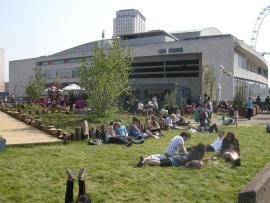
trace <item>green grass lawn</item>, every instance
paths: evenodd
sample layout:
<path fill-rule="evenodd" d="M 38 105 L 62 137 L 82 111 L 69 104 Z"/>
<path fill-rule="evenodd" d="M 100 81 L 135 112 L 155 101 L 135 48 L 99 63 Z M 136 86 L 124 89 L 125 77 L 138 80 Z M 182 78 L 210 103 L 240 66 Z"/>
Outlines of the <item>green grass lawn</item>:
<path fill-rule="evenodd" d="M 155 203 L 178 202 L 202 203 L 206 202 L 221 203 L 237 202 L 237 194 L 266 164 L 269 160 L 270 138 L 269 134 L 265 133 L 264 125 L 252 127 L 229 127 L 223 128 L 226 132 L 230 130 L 236 133 L 240 143 L 242 162 L 242 166 L 237 168 L 231 168 L 231 164 L 225 162 L 221 159 L 205 165 L 202 169 L 191 169 L 171 167 L 167 168 L 153 167 L 147 166 L 140 168 L 134 167 L 141 155 L 147 155 L 164 152 L 169 141 L 178 132 L 174 131 L 167 132 L 165 137 L 158 140 L 154 139 L 149 139 L 142 145 L 134 145 L 129 148 L 121 145 L 87 145 L 86 142 L 74 142 L 66 144 L 44 145 L 26 147 L 9 147 L 4 151 L 0 151 L 0 161 L 1 165 L 0 174 L 1 179 L 0 190 L 0 202 L 6 203 L 35 202 L 50 202 L 55 203 L 64 201 L 66 178 L 65 169 L 69 167 L 77 171 L 81 167 L 87 168 L 86 179 L 87 194 L 91 194 L 93 202 L 151 202 Z M 212 134 L 193 134 L 191 140 L 187 141 L 187 146 L 191 146 L 199 142 L 210 143 L 216 138 L 216 133 Z M 75 183 L 74 193 L 77 194 L 79 184 Z M 213 154 L 209 153 L 205 156 L 210 156 Z"/>

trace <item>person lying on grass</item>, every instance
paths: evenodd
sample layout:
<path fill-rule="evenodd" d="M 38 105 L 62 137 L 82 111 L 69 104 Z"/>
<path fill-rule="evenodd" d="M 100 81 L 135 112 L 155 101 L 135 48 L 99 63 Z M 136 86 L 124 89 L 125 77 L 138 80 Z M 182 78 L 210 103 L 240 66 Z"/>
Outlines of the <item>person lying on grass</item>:
<path fill-rule="evenodd" d="M 221 148 L 222 143 L 224 138 L 224 131 L 219 131 L 218 135 L 214 142 L 211 144 L 206 144 L 206 151 L 209 152 L 214 152 L 219 153 L 219 152 Z M 194 148 L 195 146 L 188 148 L 188 151 Z"/>
<path fill-rule="evenodd" d="M 188 139 L 190 139 L 190 134 L 187 132 L 182 132 L 182 133 L 174 137 L 170 142 L 165 153 L 165 155 L 159 154 L 153 155 L 148 157 L 149 159 L 148 163 L 149 162 L 153 161 L 153 163 L 157 164 L 162 160 L 166 160 L 171 157 L 177 154 L 186 154 L 188 153 L 185 146 L 185 141 Z M 144 159 L 142 156 L 141 159 L 139 163 L 138 164 L 139 167 L 143 165 L 144 163 Z M 158 161 L 160 161 L 159 162 L 155 162 Z"/>
<path fill-rule="evenodd" d="M 240 156 L 240 151 L 238 139 L 236 137 L 234 133 L 230 132 L 228 132 L 223 140 L 222 145 L 220 150 L 220 154 L 225 160 L 230 161 L 232 162 L 233 166 L 239 166 L 241 165 Z"/>
<path fill-rule="evenodd" d="M 176 167 L 185 166 L 193 168 L 195 162 L 197 166 L 199 169 L 202 165 L 202 160 L 205 153 L 205 145 L 201 143 L 198 144 L 198 145 L 188 152 L 185 153 L 175 154 L 173 156 L 167 157 L 162 157 L 159 155 L 153 155 L 146 157 L 141 157 L 141 158 L 137 165 L 138 167 L 142 167 L 144 165 L 154 166 L 167 167 L 173 166 Z"/>
<path fill-rule="evenodd" d="M 80 168 L 78 175 L 79 189 L 78 197 L 76 201 L 76 203 L 91 203 L 91 198 L 86 195 L 85 180 L 84 176 L 86 171 L 84 168 Z M 75 177 L 74 177 L 72 169 L 68 168 L 66 171 L 66 172 L 68 176 L 66 187 L 65 199 L 65 203 L 74 203 L 73 197 L 73 193 L 74 183 Z"/>

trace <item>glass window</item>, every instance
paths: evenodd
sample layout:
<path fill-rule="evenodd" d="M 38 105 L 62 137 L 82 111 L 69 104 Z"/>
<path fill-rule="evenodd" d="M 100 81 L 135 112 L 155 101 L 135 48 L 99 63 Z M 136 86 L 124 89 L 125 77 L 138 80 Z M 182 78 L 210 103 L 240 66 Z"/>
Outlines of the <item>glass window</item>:
<path fill-rule="evenodd" d="M 171 48 L 167 51 L 170 53 L 172 53 L 183 52 L 183 48 L 179 47 L 181 48 Z"/>
<path fill-rule="evenodd" d="M 159 49 L 158 52 L 160 54 L 166 54 L 167 53 L 167 49 Z"/>

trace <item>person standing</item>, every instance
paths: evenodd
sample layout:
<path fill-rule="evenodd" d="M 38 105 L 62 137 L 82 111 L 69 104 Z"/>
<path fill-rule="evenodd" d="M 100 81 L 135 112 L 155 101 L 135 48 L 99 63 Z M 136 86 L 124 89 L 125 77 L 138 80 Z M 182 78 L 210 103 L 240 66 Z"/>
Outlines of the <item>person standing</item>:
<path fill-rule="evenodd" d="M 256 104 L 261 108 L 261 100 L 260 96 L 257 96 L 256 100 Z"/>
<path fill-rule="evenodd" d="M 265 99 L 265 107 L 268 113 L 270 104 L 270 99 L 268 95 Z"/>
<path fill-rule="evenodd" d="M 246 101 L 247 115 L 247 116 L 250 121 L 253 111 L 253 102 L 251 98 L 252 97 L 248 97 L 248 100 Z"/>
<path fill-rule="evenodd" d="M 237 129 L 238 125 L 238 117 L 239 119 L 238 107 L 236 104 L 234 107 L 234 119 L 236 127 Z"/>

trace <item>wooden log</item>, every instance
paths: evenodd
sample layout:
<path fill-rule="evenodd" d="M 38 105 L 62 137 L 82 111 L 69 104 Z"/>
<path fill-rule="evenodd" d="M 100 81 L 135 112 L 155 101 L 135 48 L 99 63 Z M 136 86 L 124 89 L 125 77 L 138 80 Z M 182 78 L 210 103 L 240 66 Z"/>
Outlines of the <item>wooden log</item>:
<path fill-rule="evenodd" d="M 77 140 L 76 139 L 75 133 L 71 133 L 71 140 L 73 141 Z"/>
<path fill-rule="evenodd" d="M 81 128 L 80 127 L 76 127 L 75 130 L 76 141 L 77 140 L 82 140 L 81 133 Z"/>

